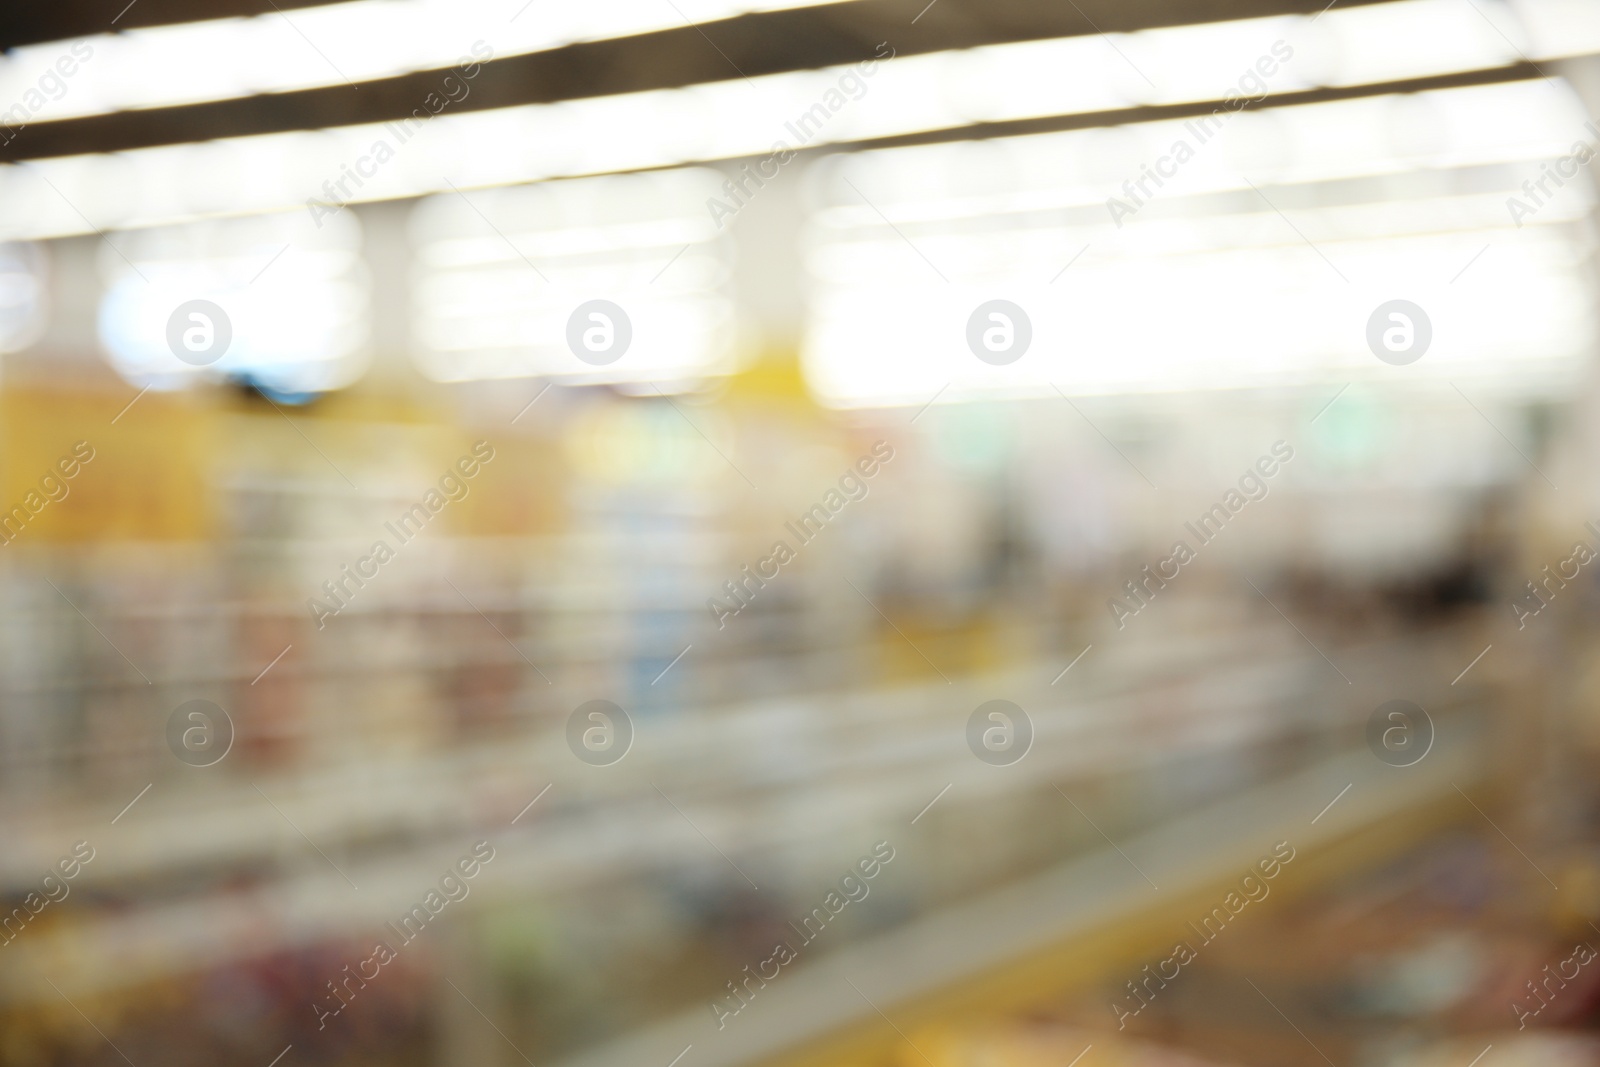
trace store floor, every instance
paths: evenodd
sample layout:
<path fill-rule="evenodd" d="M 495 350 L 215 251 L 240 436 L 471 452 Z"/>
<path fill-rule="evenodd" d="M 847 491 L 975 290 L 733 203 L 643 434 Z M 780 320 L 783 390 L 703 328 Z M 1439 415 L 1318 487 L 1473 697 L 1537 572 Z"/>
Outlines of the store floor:
<path fill-rule="evenodd" d="M 898 1067 L 1066 1066 L 1082 1054 L 1084 1067 L 1118 1064 L 1236 1064 L 1251 1067 L 1509 1067 L 1600 1063 L 1600 932 L 1585 914 L 1600 852 L 1579 850 L 1552 875 L 1560 890 L 1498 835 L 1454 831 L 1431 838 L 1383 866 L 1287 899 L 1248 906 L 1219 932 L 1174 915 L 1175 939 L 1192 949 L 1180 967 L 1172 954 L 1137 963 L 1094 988 L 1038 1013 L 990 1028 L 927 1028 L 908 1036 Z"/>

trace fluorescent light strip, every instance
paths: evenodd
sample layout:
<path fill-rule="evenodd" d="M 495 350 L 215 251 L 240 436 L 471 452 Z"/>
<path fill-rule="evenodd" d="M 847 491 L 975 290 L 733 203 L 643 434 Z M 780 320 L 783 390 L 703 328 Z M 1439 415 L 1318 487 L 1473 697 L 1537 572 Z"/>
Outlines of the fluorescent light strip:
<path fill-rule="evenodd" d="M 1541 178 L 1540 163 L 1566 155 L 1579 140 L 1592 141 L 1579 100 L 1565 84 L 1527 81 L 1327 102 L 1241 113 L 1202 140 L 1196 120 L 1171 120 L 1043 134 L 850 153 L 832 159 L 871 202 L 840 186 L 818 214 L 826 225 L 864 225 L 879 222 L 881 209 L 907 229 L 952 219 L 1088 209 L 1097 224 L 1114 223 L 1108 201 L 1113 196 L 1139 216 L 1150 201 L 1150 214 L 1161 215 L 1183 198 L 1276 185 L 1297 185 L 1508 163 L 1524 170 L 1512 184 Z M 1567 215 L 1573 204 L 1587 212 L 1582 182 L 1569 182 L 1559 201 L 1539 212 Z M 1193 155 L 1158 185 L 1148 177 L 1160 160 L 1170 163 L 1175 145 L 1182 140 Z M 969 180 L 982 164 L 986 172 L 1014 175 L 1005 187 Z"/>
<path fill-rule="evenodd" d="M 847 0 L 630 0 L 559 4 L 540 3 L 529 11 L 530 0 L 355 0 L 250 17 L 202 21 L 110 33 L 17 48 L 0 57 L 0 122 L 10 127 L 132 110 L 176 106 L 364 82 L 418 71 L 441 70 L 474 60 L 473 44 L 487 45 L 495 58 L 535 53 L 579 42 L 608 40 L 685 27 L 747 14 L 836 4 Z"/>
<path fill-rule="evenodd" d="M 373 124 L 33 161 L 0 168 L 0 238 L 56 236 L 306 206 L 310 197 L 354 202 L 406 198 L 437 192 L 769 154 L 777 144 L 811 146 L 963 127 L 972 123 L 1089 113 L 1144 103 L 1177 104 L 1220 99 L 1261 77 L 1274 94 L 1318 85 L 1350 86 L 1503 67 L 1525 53 L 1537 59 L 1600 50 L 1600 6 L 1569 8 L 1566 0 L 1530 0 L 1522 6 L 1539 14 L 1527 31 L 1500 7 L 1486 9 L 1499 25 L 1463 15 L 1460 0 L 1395 0 L 1311 18 L 1289 17 L 1141 31 L 1111 43 L 1092 36 L 1003 45 L 567 102 L 441 115 L 405 133 L 394 124 Z M 1582 113 L 1529 114 L 1528 134 L 1566 145 L 1583 135 Z M 1268 76 L 1260 73 L 1278 40 L 1295 51 Z M 1396 34 L 1428 47 L 1379 48 Z M 1129 60 L 1157 82 L 1154 90 L 1138 77 Z M 357 179 L 344 177 L 353 168 L 371 172 Z"/>

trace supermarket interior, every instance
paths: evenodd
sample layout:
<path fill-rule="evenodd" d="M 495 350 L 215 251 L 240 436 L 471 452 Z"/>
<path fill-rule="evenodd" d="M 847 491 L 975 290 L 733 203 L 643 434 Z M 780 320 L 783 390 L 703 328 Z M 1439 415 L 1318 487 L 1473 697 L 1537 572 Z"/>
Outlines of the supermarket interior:
<path fill-rule="evenodd" d="M 1566 1067 L 1600 1062 L 1600 725 L 1600 175 L 1600 4 L 1587 0 L 467 0 L 60 0 L 0 12 L 0 1067 Z"/>

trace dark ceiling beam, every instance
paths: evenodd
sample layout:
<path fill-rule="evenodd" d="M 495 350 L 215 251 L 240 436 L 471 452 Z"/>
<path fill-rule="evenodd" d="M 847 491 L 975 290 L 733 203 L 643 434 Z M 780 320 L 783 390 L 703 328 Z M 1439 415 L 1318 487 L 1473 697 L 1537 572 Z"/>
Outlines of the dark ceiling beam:
<path fill-rule="evenodd" d="M 1019 41 L 1129 31 L 1157 26 L 1282 14 L 1313 14 L 1325 8 L 1325 0 L 1234 0 L 1223 13 L 1209 0 L 1162 0 L 1136 5 L 1120 0 L 1081 0 L 1067 5 L 1036 0 L 939 0 L 929 9 L 923 0 L 859 0 L 848 3 L 751 15 L 630 38 L 577 44 L 541 53 L 496 59 L 482 68 L 465 99 L 450 105 L 451 113 L 681 86 L 857 62 L 871 57 L 880 42 L 888 42 L 900 56 Z M 444 72 L 432 71 L 362 83 L 179 107 L 127 112 L 29 126 L 0 148 L 0 162 L 294 130 L 387 121 L 409 115 L 430 93 L 439 91 Z M 1343 0 L 1346 7 L 1383 0 Z M 157 0 L 138 0 L 135 10 Z"/>
<path fill-rule="evenodd" d="M 248 16 L 322 5 L 329 0 L 158 0 L 43 0 L 36 2 L 16 1 L 0 5 L 0 48 L 9 48 L 124 30 L 237 16 Z"/>
<path fill-rule="evenodd" d="M 900 147 L 990 138 L 1028 135 L 1168 120 L 1182 120 L 1211 114 L 1225 107 L 1220 100 L 1157 106 L 1143 106 L 1111 111 L 970 124 L 958 128 L 935 130 L 798 149 L 801 155 Z M 1546 72 L 1533 62 L 1519 62 L 1510 66 L 1335 89 L 1330 88 L 1277 92 L 1260 101 L 1245 104 L 1240 110 L 1259 111 L 1310 104 L 1446 89 L 1501 84 L 1547 78 Z"/>

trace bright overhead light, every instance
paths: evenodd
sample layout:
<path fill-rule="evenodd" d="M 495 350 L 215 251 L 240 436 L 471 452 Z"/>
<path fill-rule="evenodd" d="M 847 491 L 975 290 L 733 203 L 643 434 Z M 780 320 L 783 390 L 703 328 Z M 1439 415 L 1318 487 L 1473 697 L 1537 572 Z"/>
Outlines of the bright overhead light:
<path fill-rule="evenodd" d="M 1585 228 L 1596 198 L 1588 182 L 1570 181 L 1533 200 L 1521 183 L 1542 177 L 1539 160 L 1561 156 L 1583 114 L 1571 92 L 1541 80 L 1242 113 L 1128 216 L 1113 218 L 1106 196 L 1193 132 L 1180 121 L 854 153 L 831 158 L 812 175 L 815 201 L 805 260 L 811 280 L 803 358 L 807 379 L 822 402 L 839 407 L 917 406 L 978 398 L 1139 393 L 1336 383 L 1369 378 L 1476 383 L 1503 392 L 1552 396 L 1576 382 L 1597 339 Z M 1368 324 L 1377 308 L 1399 298 L 1414 302 L 1430 317 L 1432 345 L 1415 365 L 1390 366 L 1369 347 Z M 978 352 L 984 328 L 997 329 L 995 346 L 1030 338 L 1020 358 L 995 365 Z M 1001 299 L 1022 310 L 1005 320 L 984 317 L 983 306 Z M 1511 197 L 1526 199 L 1530 214 L 1513 215 Z M 1402 136 L 1421 122 L 1431 129 L 1428 138 Z"/>
<path fill-rule="evenodd" d="M 175 106 L 363 82 L 417 71 L 440 70 L 483 59 L 483 45 L 496 58 L 535 53 L 574 43 L 621 38 L 725 19 L 744 14 L 828 5 L 847 0 L 606 0 L 598 3 L 542 4 L 530 11 L 529 0 L 351 0 L 347 2 L 259 15 L 143 28 L 15 48 L 0 57 L 0 109 L 23 107 L 20 115 L 0 110 L 1 138 L 22 125 L 130 110 Z"/>
<path fill-rule="evenodd" d="M 1600 5 L 1571 7 L 1566 0 L 1527 0 L 1515 10 L 1538 14 L 1523 27 L 1502 7 L 1488 7 L 1486 19 L 1465 20 L 1458 0 L 1396 0 L 1309 17 L 1282 17 L 1148 30 L 1107 40 L 1091 36 L 883 59 L 868 56 L 854 65 L 651 91 L 313 131 L 250 136 L 111 154 L 53 158 L 0 167 L 0 239 L 52 236 L 155 225 L 204 216 L 308 208 L 312 199 L 335 203 L 407 198 L 435 192 L 773 154 L 776 150 L 961 128 L 977 121 L 1004 121 L 1095 112 L 1142 103 L 1176 104 L 1291 91 L 1322 85 L 1348 86 L 1506 66 L 1524 55 L 1537 59 L 1600 49 Z M 1528 134 L 1556 141 L 1556 153 L 1586 133 L 1570 109 L 1527 117 Z M 1393 33 L 1413 42 L 1445 41 L 1446 46 L 1389 47 Z"/>

